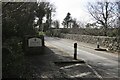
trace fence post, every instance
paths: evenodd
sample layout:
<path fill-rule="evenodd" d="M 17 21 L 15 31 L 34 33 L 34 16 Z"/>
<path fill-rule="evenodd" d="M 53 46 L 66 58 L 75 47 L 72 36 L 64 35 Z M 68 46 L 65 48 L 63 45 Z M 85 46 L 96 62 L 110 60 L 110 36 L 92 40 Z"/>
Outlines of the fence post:
<path fill-rule="evenodd" d="M 97 48 L 100 48 L 100 45 L 98 41 L 97 44 Z"/>
<path fill-rule="evenodd" d="M 74 59 L 77 60 L 77 43 L 74 43 Z"/>

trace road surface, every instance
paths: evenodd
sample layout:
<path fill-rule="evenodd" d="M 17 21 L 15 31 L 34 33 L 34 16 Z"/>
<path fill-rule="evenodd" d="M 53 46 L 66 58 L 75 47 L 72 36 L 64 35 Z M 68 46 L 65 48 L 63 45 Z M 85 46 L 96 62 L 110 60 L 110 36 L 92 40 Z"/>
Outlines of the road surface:
<path fill-rule="evenodd" d="M 49 37 L 45 37 L 45 44 L 46 46 L 49 45 L 58 49 L 73 57 L 74 49 L 74 43 L 76 42 L 78 43 L 78 47 L 77 51 L 78 55 L 77 57 L 78 59 L 82 59 L 85 60 L 89 67 L 94 70 L 95 74 L 96 72 L 98 76 L 102 78 L 118 78 L 118 69 L 119 71 L 118 62 L 118 56 L 104 51 L 98 51 L 94 50 L 95 46 L 89 45 L 79 42 L 73 40 L 65 39 L 58 38 L 54 37 L 55 38 Z"/>

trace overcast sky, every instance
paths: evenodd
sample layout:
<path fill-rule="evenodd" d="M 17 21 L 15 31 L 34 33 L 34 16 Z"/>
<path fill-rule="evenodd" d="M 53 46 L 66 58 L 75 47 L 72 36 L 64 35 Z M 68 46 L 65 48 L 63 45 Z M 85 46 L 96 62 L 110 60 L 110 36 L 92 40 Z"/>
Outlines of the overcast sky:
<path fill-rule="evenodd" d="M 56 14 L 54 18 L 55 19 L 61 20 L 60 21 L 61 23 L 66 16 L 68 12 L 70 12 L 73 19 L 74 18 L 78 18 L 76 19 L 82 22 L 93 22 L 93 19 L 89 13 L 88 13 L 87 9 L 86 5 L 87 7 L 88 2 L 92 2 L 94 4 L 95 1 L 113 1 L 111 2 L 115 1 L 119 1 L 117 0 L 47 0 L 49 1 L 53 4 L 55 5 L 56 9 Z"/>
<path fill-rule="evenodd" d="M 89 14 L 88 14 L 86 6 L 88 2 L 88 1 L 92 1 L 91 2 L 95 0 L 50 0 L 52 4 L 54 4 L 56 7 L 56 14 L 54 18 L 60 20 L 60 22 L 62 22 L 64 18 L 65 18 L 68 12 L 72 13 L 71 14 L 72 19 L 73 18 L 78 18 L 76 19 L 83 22 L 87 22 L 91 20 L 89 19 L 91 19 Z"/>

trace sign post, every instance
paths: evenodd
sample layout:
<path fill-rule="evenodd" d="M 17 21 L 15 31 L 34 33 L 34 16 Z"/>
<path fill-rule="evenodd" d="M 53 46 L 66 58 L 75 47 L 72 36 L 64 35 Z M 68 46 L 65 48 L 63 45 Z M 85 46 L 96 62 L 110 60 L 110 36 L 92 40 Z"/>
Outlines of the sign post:
<path fill-rule="evenodd" d="M 77 43 L 74 43 L 74 59 L 77 60 Z"/>
<path fill-rule="evenodd" d="M 37 37 L 33 38 L 30 38 L 28 41 L 28 46 L 31 47 L 41 47 L 42 45 L 42 40 L 39 38 L 35 38 Z"/>
<path fill-rule="evenodd" d="M 23 49 L 24 49 L 26 55 L 29 54 L 40 54 L 44 53 L 44 46 L 45 48 L 44 43 L 44 36 L 40 35 L 42 36 L 36 36 L 34 35 L 30 36 L 32 35 L 29 35 L 25 36 L 23 43 L 24 41 L 23 45 Z"/>

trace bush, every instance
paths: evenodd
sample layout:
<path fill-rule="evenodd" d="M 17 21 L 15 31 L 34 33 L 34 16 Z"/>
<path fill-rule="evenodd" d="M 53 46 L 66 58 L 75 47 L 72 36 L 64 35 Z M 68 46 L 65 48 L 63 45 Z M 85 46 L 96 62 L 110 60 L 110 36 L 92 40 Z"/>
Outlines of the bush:
<path fill-rule="evenodd" d="M 110 37 L 114 37 L 117 36 L 117 29 L 112 29 L 107 31 L 107 35 Z"/>
<path fill-rule="evenodd" d="M 41 31 L 41 32 L 38 33 L 38 35 L 45 35 L 45 33 Z"/>
<path fill-rule="evenodd" d="M 24 70 L 23 71 L 24 67 L 24 55 L 22 51 L 22 43 L 20 38 L 16 37 L 12 37 L 12 38 L 6 40 L 3 44 L 3 48 L 1 49 L 3 49 L 2 56 L 2 72 L 3 78 L 21 78 L 19 77 L 23 76 Z"/>
<path fill-rule="evenodd" d="M 44 33 L 48 36 L 52 36 L 53 34 L 53 32 L 49 30 Z"/>

